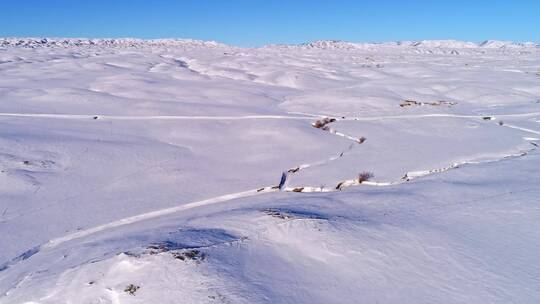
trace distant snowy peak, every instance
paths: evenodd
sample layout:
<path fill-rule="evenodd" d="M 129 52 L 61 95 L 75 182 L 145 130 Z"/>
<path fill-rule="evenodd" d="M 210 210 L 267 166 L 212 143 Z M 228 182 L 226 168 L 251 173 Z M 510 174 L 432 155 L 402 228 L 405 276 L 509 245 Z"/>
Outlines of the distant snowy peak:
<path fill-rule="evenodd" d="M 152 39 L 148 40 L 129 38 L 107 39 L 66 38 L 0 38 L 0 46 L 42 47 L 68 47 L 77 46 L 81 47 L 86 46 L 98 46 L 121 47 L 163 46 L 196 47 L 205 47 L 209 48 L 226 47 L 226 45 L 213 41 L 205 41 L 189 39 Z"/>
<path fill-rule="evenodd" d="M 490 40 L 487 40 L 479 44 L 480 47 L 489 48 L 504 48 L 508 46 L 513 44 L 513 42 L 509 41 Z"/>
<path fill-rule="evenodd" d="M 540 45 L 533 42 L 528 42 L 520 43 L 509 41 L 489 40 L 487 40 L 479 44 L 480 47 L 487 48 L 523 48 L 540 47 Z"/>
<path fill-rule="evenodd" d="M 275 48 L 298 49 L 296 48 L 305 49 L 317 49 L 340 50 L 346 50 L 363 49 L 372 47 L 378 45 L 384 45 L 388 43 L 356 43 L 339 40 L 319 40 L 311 42 L 294 45 L 281 44 L 279 45 L 267 45 L 262 48 Z M 390 43 L 395 45 L 397 43 Z"/>
<path fill-rule="evenodd" d="M 416 47 L 437 48 L 474 48 L 478 47 L 478 45 L 472 42 L 461 41 L 453 40 L 421 40 L 423 41 L 414 42 L 413 41 L 412 46 Z"/>
<path fill-rule="evenodd" d="M 320 40 L 311 42 L 294 45 L 270 45 L 265 48 L 289 48 L 312 49 L 345 50 L 363 49 L 381 46 L 394 47 L 400 47 L 423 48 L 427 49 L 431 48 L 448 49 L 462 49 L 485 48 L 493 49 L 518 48 L 538 48 L 540 45 L 532 42 L 519 43 L 508 41 L 502 41 L 490 40 L 477 44 L 472 42 L 453 40 L 433 40 L 411 41 L 403 41 L 379 43 L 356 43 L 338 40 Z"/>
<path fill-rule="evenodd" d="M 319 41 L 315 41 L 308 43 L 304 43 L 300 45 L 300 47 L 310 49 L 354 49 L 358 48 L 362 46 L 362 44 L 348 42 L 344 41 L 336 40 L 317 40 Z"/>

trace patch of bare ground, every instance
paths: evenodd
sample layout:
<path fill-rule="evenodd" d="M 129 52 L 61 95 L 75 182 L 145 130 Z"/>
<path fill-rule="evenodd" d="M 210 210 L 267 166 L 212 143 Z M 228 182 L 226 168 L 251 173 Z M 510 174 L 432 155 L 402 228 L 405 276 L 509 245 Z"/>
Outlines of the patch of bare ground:
<path fill-rule="evenodd" d="M 327 126 L 327 125 L 336 121 L 336 119 L 334 118 L 325 117 L 325 118 L 320 119 L 311 124 L 313 125 L 312 126 L 316 128 L 322 129 L 324 130 Z"/>
<path fill-rule="evenodd" d="M 173 258 L 180 260 L 185 262 L 190 261 L 200 262 L 206 260 L 207 254 L 199 249 L 194 248 L 190 248 L 178 249 L 169 245 L 168 243 L 161 243 L 159 244 L 152 244 L 147 247 L 147 253 L 151 255 L 159 254 L 164 253 L 170 253 Z"/>
<path fill-rule="evenodd" d="M 456 102 L 445 101 L 425 102 L 421 102 L 413 100 L 405 100 L 399 104 L 400 107 L 419 106 L 446 106 L 450 107 L 455 105 L 458 103 Z"/>

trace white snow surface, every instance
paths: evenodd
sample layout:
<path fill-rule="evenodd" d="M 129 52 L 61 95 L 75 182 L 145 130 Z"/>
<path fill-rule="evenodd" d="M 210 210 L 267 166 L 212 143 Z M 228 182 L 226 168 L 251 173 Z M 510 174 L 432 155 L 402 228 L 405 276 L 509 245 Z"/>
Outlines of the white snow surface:
<path fill-rule="evenodd" d="M 126 39 L 1 38 L 0 47 L 0 303 L 468 303 L 540 303 L 540 138 L 540 49 L 537 44 L 490 41 L 478 44 L 451 40 L 377 43 L 319 41 L 298 45 L 274 45 L 257 48 L 239 48 L 214 42 L 174 39 L 144 40 Z M 367 181 L 358 181 L 362 171 L 374 174 Z"/>

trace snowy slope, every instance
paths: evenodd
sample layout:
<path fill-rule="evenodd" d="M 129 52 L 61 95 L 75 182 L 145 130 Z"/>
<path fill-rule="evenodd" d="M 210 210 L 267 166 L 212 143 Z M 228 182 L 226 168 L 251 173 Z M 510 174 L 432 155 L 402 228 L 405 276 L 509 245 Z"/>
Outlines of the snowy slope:
<path fill-rule="evenodd" d="M 363 44 L 338 41 L 320 41 L 299 45 L 240 48 L 212 42 L 181 40 L 0 38 L 0 288 L 0 303 L 179 303 L 275 303 L 537 303 L 540 299 L 539 281 L 540 215 L 538 206 L 540 154 L 540 49 L 536 44 L 489 41 L 479 44 L 451 40 Z M 374 175 L 361 183 L 357 176 L 364 171 Z"/>

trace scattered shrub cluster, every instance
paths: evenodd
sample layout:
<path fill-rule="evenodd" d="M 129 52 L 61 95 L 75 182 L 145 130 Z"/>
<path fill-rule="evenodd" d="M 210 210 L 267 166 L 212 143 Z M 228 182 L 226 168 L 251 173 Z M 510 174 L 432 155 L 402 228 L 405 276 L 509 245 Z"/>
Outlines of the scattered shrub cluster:
<path fill-rule="evenodd" d="M 326 128 L 328 124 L 335 122 L 337 120 L 334 118 L 330 118 L 326 117 L 324 118 L 316 121 L 312 124 L 313 126 L 313 127 L 326 130 L 326 131 L 330 129 L 328 128 L 324 129 Z"/>
<path fill-rule="evenodd" d="M 433 106 L 440 106 L 444 105 L 448 106 L 452 106 L 458 104 L 455 102 L 444 101 L 426 102 L 420 102 L 413 100 L 404 100 L 401 104 L 400 102 L 400 107 L 415 106 L 422 106 L 426 105 Z"/>
<path fill-rule="evenodd" d="M 364 171 L 364 172 L 359 173 L 358 180 L 359 183 L 361 183 L 365 181 L 367 181 L 373 177 L 374 177 L 374 174 L 372 172 L 368 172 Z"/>
<path fill-rule="evenodd" d="M 130 284 L 123 290 L 127 293 L 133 296 L 134 296 L 138 289 L 140 289 L 140 286 L 139 286 L 132 284 Z"/>

